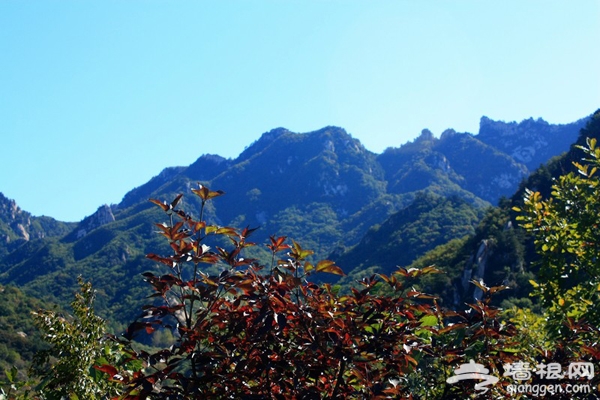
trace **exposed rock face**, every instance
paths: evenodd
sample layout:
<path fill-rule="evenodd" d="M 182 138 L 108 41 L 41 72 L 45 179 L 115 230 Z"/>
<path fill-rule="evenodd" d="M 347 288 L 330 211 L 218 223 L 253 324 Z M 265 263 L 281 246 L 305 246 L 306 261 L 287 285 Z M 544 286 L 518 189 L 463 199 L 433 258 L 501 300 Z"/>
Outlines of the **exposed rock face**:
<path fill-rule="evenodd" d="M 77 229 L 77 238 L 80 238 L 88 234 L 92 230 L 109 223 L 115 221 L 115 218 L 110 207 L 106 204 L 98 208 L 98 209 L 95 213 L 89 216 L 82 220 Z"/>
<path fill-rule="evenodd" d="M 17 224 L 16 227 L 16 229 L 26 241 L 28 241 L 30 240 L 30 236 L 25 227 L 21 224 Z"/>
<path fill-rule="evenodd" d="M 470 280 L 482 280 L 485 275 L 488 260 L 490 253 L 489 243 L 487 239 L 481 241 L 476 253 L 477 254 L 472 255 L 466 264 L 461 281 L 461 288 L 463 293 L 468 293 L 471 285 Z M 480 288 L 475 288 L 473 295 L 473 300 L 480 300 L 483 294 Z"/>
<path fill-rule="evenodd" d="M 0 220 L 7 224 L 14 235 L 23 240 L 29 241 L 31 236 L 29 230 L 31 223 L 31 215 L 20 208 L 14 200 L 6 198 L 5 196 L 0 193 Z M 7 243 L 11 243 L 11 239 L 9 235 L 5 235 L 1 238 Z"/>
<path fill-rule="evenodd" d="M 451 171 L 451 167 L 449 161 L 443 154 L 435 152 L 437 153 L 434 153 L 430 156 L 426 158 L 427 163 L 433 168 L 438 169 L 444 172 L 448 172 Z"/>
<path fill-rule="evenodd" d="M 36 239 L 42 239 L 48 237 L 52 237 L 63 236 L 72 230 L 74 224 L 57 221 L 52 218 L 44 216 L 33 216 L 28 212 L 21 209 L 15 201 L 6 197 L 0 192 L 0 258 L 26 243 Z"/>
<path fill-rule="evenodd" d="M 14 200 L 9 199 L 0 194 L 0 214 L 4 217 L 10 220 L 15 220 L 17 215 L 22 212 Z"/>

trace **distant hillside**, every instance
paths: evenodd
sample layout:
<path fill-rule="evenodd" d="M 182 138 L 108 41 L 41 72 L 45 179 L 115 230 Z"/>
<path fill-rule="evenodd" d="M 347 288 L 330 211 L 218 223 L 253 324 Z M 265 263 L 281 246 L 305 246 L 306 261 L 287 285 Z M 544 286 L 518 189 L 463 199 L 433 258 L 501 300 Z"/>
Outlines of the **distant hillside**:
<path fill-rule="evenodd" d="M 494 205 L 500 197 L 511 195 L 526 176 L 541 164 L 569 149 L 570 145 L 577 139 L 579 130 L 585 126 L 586 118 L 570 124 L 562 125 L 552 125 L 540 119 L 536 121 L 529 119 L 517 124 L 516 122 L 506 123 L 482 117 L 479 134 L 458 133 L 451 129 L 444 131 L 438 140 L 428 130 L 424 130 L 417 139 L 398 148 L 389 148 L 377 157 L 385 172 L 389 193 L 401 193 L 427 189 L 442 195 L 456 195 L 467 198 L 461 191 L 465 191 Z"/>
<path fill-rule="evenodd" d="M 481 141 L 505 153 L 518 162 L 523 164 L 531 171 L 546 163 L 550 158 L 567 150 L 576 139 L 581 129 L 585 127 L 588 117 L 569 124 L 559 125 L 552 125 L 540 118 L 536 120 L 532 118 L 525 120 L 520 123 L 513 122 L 509 123 L 494 121 L 486 117 L 481 117 L 480 128 L 477 138 Z"/>
<path fill-rule="evenodd" d="M 380 225 L 373 226 L 357 245 L 342 254 L 332 254 L 330 258 L 335 259 L 338 265 L 348 272 L 351 278 L 356 278 L 360 275 L 364 275 L 364 271 L 376 267 L 378 272 L 389 274 L 396 270 L 399 266 L 406 266 L 410 264 L 419 256 L 431 249 L 454 239 L 474 234 L 475 228 L 484 214 L 484 210 L 473 206 L 464 200 L 457 197 L 446 198 L 431 194 L 418 194 L 413 203 L 391 216 Z"/>
<path fill-rule="evenodd" d="M 40 334 L 34 324 L 31 312 L 36 311 L 43 307 L 51 308 L 50 304 L 44 304 L 39 300 L 33 297 L 25 295 L 24 293 L 14 286 L 4 286 L 0 285 L 0 381 L 4 380 L 4 371 L 9 369 L 14 366 L 21 370 L 25 370 L 31 361 L 36 351 L 40 350 L 45 346 Z"/>

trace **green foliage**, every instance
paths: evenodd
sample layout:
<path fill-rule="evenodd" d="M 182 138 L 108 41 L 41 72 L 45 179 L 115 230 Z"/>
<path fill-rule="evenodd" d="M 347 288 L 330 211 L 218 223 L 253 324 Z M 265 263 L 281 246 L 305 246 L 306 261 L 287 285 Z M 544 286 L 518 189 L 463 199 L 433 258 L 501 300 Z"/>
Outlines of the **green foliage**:
<path fill-rule="evenodd" d="M 3 372 L 13 367 L 17 368 L 20 378 L 24 377 L 27 369 L 31 362 L 36 351 L 43 350 L 44 345 L 38 330 L 35 327 L 31 312 L 40 308 L 42 304 L 39 300 L 26 295 L 17 288 L 13 286 L 0 286 L 0 380 L 6 378 Z"/>
<path fill-rule="evenodd" d="M 470 279 L 480 279 L 492 286 L 509 286 L 510 290 L 502 291 L 494 296 L 494 305 L 499 306 L 503 301 L 508 308 L 517 303 L 535 309 L 537 305 L 528 298 L 532 288 L 528 281 L 534 278 L 535 270 L 531 270 L 527 260 L 531 259 L 532 254 L 527 253 L 527 238 L 524 231 L 513 223 L 510 213 L 510 202 L 505 202 L 499 207 L 490 207 L 482 211 L 483 216 L 475 228 L 463 236 L 435 247 L 414 260 L 408 267 L 413 268 L 422 268 L 428 265 L 434 265 L 445 274 L 425 277 L 416 287 L 440 297 L 440 304 L 451 309 L 457 309 L 465 302 L 472 302 L 477 288 L 469 284 Z M 424 232 L 436 226 L 434 222 L 426 222 Z M 444 208 L 444 214 L 455 216 L 459 209 L 453 212 Z M 485 257 L 478 259 L 476 255 L 482 250 Z M 483 274 L 479 276 L 481 263 L 484 263 Z M 417 233 L 414 237 L 418 240 L 420 236 Z M 523 304 L 523 298 L 528 302 Z"/>
<path fill-rule="evenodd" d="M 456 198 L 445 198 L 425 193 L 419 193 L 409 206 L 391 216 L 382 225 L 373 227 L 356 246 L 345 253 L 336 257 L 339 264 L 350 272 L 351 277 L 355 271 L 360 271 L 373 266 L 378 266 L 380 272 L 389 273 L 399 266 L 406 266 L 428 251 L 453 239 L 459 238 L 475 232 L 475 227 L 483 215 L 483 210 L 474 207 L 462 199 Z"/>
<path fill-rule="evenodd" d="M 339 224 L 338 218 L 334 210 L 329 205 L 321 203 L 311 203 L 301 207 L 299 206 L 290 207 L 283 211 L 274 215 L 267 225 L 266 229 L 272 229 L 279 228 L 277 231 L 279 235 L 290 236 L 294 235 L 296 239 L 312 249 L 318 254 L 326 254 L 331 247 L 331 244 L 339 242 L 342 238 L 342 233 Z M 306 226 L 306 233 L 300 232 L 295 235 L 298 226 Z"/>
<path fill-rule="evenodd" d="M 555 336 L 563 335 L 563 325 L 583 320 L 595 325 L 600 325 L 600 181 L 596 173 L 600 163 L 600 149 L 596 145 L 596 139 L 589 139 L 586 147 L 580 147 L 586 154 L 585 164 L 575 163 L 578 174 L 572 173 L 561 176 L 553 185 L 550 199 L 544 201 L 539 192 L 527 191 L 522 209 L 515 207 L 515 211 L 522 213 L 518 218 L 524 228 L 534 235 L 536 248 L 540 256 L 540 271 L 537 279 L 532 283 L 549 313 L 551 323 L 550 328 Z"/>
<path fill-rule="evenodd" d="M 74 317 L 64 317 L 54 311 L 44 309 L 34 314 L 36 323 L 43 333 L 44 340 L 51 345 L 50 349 L 39 352 L 33 366 L 35 372 L 41 379 L 38 389 L 44 399 L 101 399 L 118 394 L 118 383 L 103 373 L 96 367 L 108 364 L 120 365 L 125 369 L 135 367 L 132 363 L 124 363 L 124 356 L 121 346 L 107 337 L 104 320 L 95 315 L 93 308 L 94 294 L 91 284 L 83 282 L 80 278 L 80 290 L 72 304 Z"/>
<path fill-rule="evenodd" d="M 420 269 L 433 265 L 444 273 L 425 275 L 415 283 L 415 287 L 424 292 L 434 294 L 439 298 L 438 301 L 440 305 L 448 309 L 452 309 L 456 308 L 455 302 L 456 292 L 455 282 L 459 279 L 462 272 L 460 266 L 465 264 L 466 260 L 469 256 L 465 243 L 469 240 L 467 236 L 458 239 L 454 239 L 427 252 L 409 265 L 409 269 L 413 268 Z"/>
<path fill-rule="evenodd" d="M 20 377 L 20 373 L 16 366 L 4 369 L 4 380 L 0 379 L 0 400 L 23 400 L 30 399 L 34 391 L 33 388 L 35 382 L 29 380 L 25 380 Z"/>
<path fill-rule="evenodd" d="M 555 344 L 548 335 L 547 330 L 548 326 L 546 318 L 542 315 L 532 312 L 529 308 L 513 306 L 512 308 L 506 308 L 502 316 L 515 325 L 517 331 L 516 338 L 516 342 L 521 350 L 526 353 L 530 351 L 531 347 L 543 350 L 551 350 L 555 348 Z"/>

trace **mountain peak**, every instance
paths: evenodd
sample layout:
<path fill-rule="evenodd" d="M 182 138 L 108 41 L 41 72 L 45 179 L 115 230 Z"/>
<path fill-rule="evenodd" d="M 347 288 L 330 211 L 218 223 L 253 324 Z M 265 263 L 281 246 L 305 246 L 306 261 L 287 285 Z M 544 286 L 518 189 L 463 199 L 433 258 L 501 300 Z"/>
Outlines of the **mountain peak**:
<path fill-rule="evenodd" d="M 507 136 L 520 135 L 523 131 L 544 129 L 548 128 L 550 124 L 542 118 L 535 119 L 532 117 L 522 120 L 519 124 L 515 121 L 508 122 L 502 121 L 498 121 L 491 119 L 486 116 L 482 116 L 480 120 L 480 125 L 479 134 L 484 136 L 491 135 L 498 135 Z"/>
<path fill-rule="evenodd" d="M 6 197 L 0 192 L 0 224 L 4 223 L 8 225 L 7 230 L 13 232 L 19 238 L 21 238 L 27 241 L 31 238 L 28 229 L 31 223 L 31 215 L 27 212 L 23 211 L 17 204 L 15 200 L 10 199 Z M 0 235 L 1 239 L 8 243 L 12 239 L 10 234 Z"/>
<path fill-rule="evenodd" d="M 576 140 L 580 129 L 584 127 L 587 119 L 583 119 L 569 124 L 561 125 L 552 125 L 541 118 L 529 118 L 518 123 L 514 121 L 510 122 L 496 121 L 484 116 L 480 119 L 480 127 L 477 138 L 481 141 L 509 155 L 532 170 L 553 156 L 568 150 L 571 143 Z"/>
<path fill-rule="evenodd" d="M 276 141 L 281 137 L 287 134 L 291 134 L 293 133 L 283 127 L 279 127 L 271 130 L 262 134 L 260 138 L 245 148 L 245 150 L 241 153 L 237 159 L 237 161 L 245 160 L 250 158 L 254 155 L 260 152 L 269 146 Z"/>
<path fill-rule="evenodd" d="M 435 138 L 433 133 L 428 129 L 424 129 L 420 132 L 422 133 L 415 139 L 415 142 L 429 141 L 433 141 Z"/>
<path fill-rule="evenodd" d="M 440 136 L 440 140 L 443 141 L 447 139 L 451 138 L 457 135 L 457 132 L 453 129 L 445 129 Z"/>
<path fill-rule="evenodd" d="M 33 216 L 28 212 L 21 209 L 18 205 L 15 200 L 7 198 L 0 191 L 0 256 L 19 245 L 18 243 L 27 242 L 31 239 L 43 238 L 47 236 L 60 236 L 67 233 L 72 228 L 73 224 L 57 221 L 52 218 L 43 216 L 39 217 Z M 2 248 L 3 243 L 6 247 Z"/>
<path fill-rule="evenodd" d="M 78 239 L 88 234 L 92 230 L 116 220 L 112 212 L 111 207 L 105 204 L 99 207 L 97 211 L 93 214 L 83 219 L 76 230 L 76 235 Z"/>
<path fill-rule="evenodd" d="M 283 127 L 279 127 L 271 130 L 262 134 L 260 139 L 258 140 L 261 141 L 272 141 L 287 133 L 291 133 L 289 130 Z"/>
<path fill-rule="evenodd" d="M 0 191 L 0 216 L 4 216 L 10 220 L 15 220 L 17 215 L 22 212 L 20 208 L 17 204 L 15 200 L 10 199 L 6 197 Z"/>

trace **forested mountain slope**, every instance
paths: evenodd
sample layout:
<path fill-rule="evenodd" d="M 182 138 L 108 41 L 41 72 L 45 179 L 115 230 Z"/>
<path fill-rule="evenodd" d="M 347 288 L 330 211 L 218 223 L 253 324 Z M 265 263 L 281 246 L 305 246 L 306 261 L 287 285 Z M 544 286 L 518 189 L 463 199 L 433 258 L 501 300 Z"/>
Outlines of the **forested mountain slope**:
<path fill-rule="evenodd" d="M 471 233 L 483 207 L 497 202 L 499 196 L 512 194 L 528 171 L 527 166 L 510 156 L 508 148 L 500 149 L 472 134 L 447 131 L 438 139 L 426 131 L 416 140 L 378 155 L 369 151 L 358 141 L 341 128 L 327 127 L 316 131 L 301 134 L 278 128 L 264 134 L 235 159 L 227 159 L 214 155 L 204 155 L 188 167 L 170 167 L 148 182 L 126 194 L 120 204 L 100 206 L 98 211 L 77 224 L 66 224 L 44 217 L 31 217 L 28 226 L 23 213 L 2 212 L 0 226 L 5 235 L 0 247 L 0 282 L 17 284 L 28 294 L 67 304 L 75 291 L 78 274 L 90 280 L 98 291 L 98 311 L 105 316 L 118 316 L 115 326 L 130 320 L 137 312 L 136 303 L 145 291 L 140 273 L 157 267 L 144 256 L 162 247 L 154 225 L 164 219 L 148 201 L 150 197 L 171 201 L 178 193 L 187 193 L 199 183 L 227 192 L 207 207 L 204 217 L 212 223 L 222 225 L 259 227 L 252 239 L 261 244 L 271 235 L 288 235 L 316 252 L 316 257 L 325 258 L 335 249 L 339 255 L 375 234 L 368 230 L 378 224 L 379 233 L 393 232 L 396 225 L 425 223 L 429 233 L 416 242 L 414 235 L 425 234 L 418 229 L 408 229 L 394 244 L 388 255 L 397 259 L 399 264 L 408 262 L 439 243 Z M 349 271 L 367 267 L 371 261 L 339 256 Z M 185 209 L 198 214 L 200 203 L 194 196 L 184 196 Z M 2 197 L 5 210 L 18 209 L 15 202 Z M 267 257 L 267 252 L 258 245 L 252 256 Z M 529 145 L 526 138 L 519 145 Z"/>
<path fill-rule="evenodd" d="M 554 157 L 546 164 L 541 166 L 522 182 L 515 194 L 501 202 L 499 206 L 488 209 L 483 219 L 472 235 L 437 247 L 416 260 L 408 267 L 419 268 L 433 264 L 447 273 L 428 278 L 422 285 L 427 291 L 441 295 L 445 306 L 456 307 L 478 295 L 476 288 L 468 282 L 472 279 L 481 279 L 488 286 L 507 285 L 511 288 L 495 298 L 506 308 L 515 305 L 531 307 L 532 303 L 529 294 L 533 288 L 529 280 L 535 280 L 538 271 L 536 263 L 539 257 L 534 250 L 532 240 L 520 226 L 512 207 L 521 207 L 526 189 L 540 192 L 543 198 L 548 198 L 553 184 L 559 176 L 576 171 L 573 162 L 583 163 L 584 152 L 576 146 L 584 146 L 588 137 L 600 139 L 600 110 L 597 110 L 581 131 L 577 140 L 564 155 Z"/>

